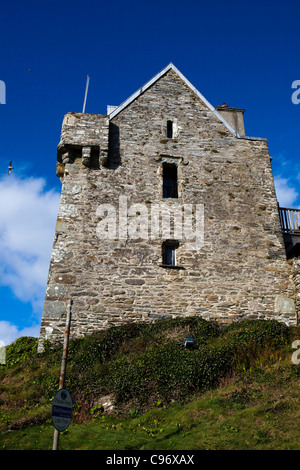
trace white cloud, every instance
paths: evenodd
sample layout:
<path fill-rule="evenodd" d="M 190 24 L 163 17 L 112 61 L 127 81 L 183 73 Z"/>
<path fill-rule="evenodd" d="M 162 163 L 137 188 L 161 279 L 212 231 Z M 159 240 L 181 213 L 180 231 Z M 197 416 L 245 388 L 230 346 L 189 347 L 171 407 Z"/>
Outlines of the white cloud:
<path fill-rule="evenodd" d="M 0 347 L 5 346 L 10 344 L 18 338 L 23 336 L 38 337 L 39 335 L 40 325 L 35 325 L 19 330 L 17 326 L 7 321 L 0 321 Z"/>
<path fill-rule="evenodd" d="M 293 184 L 287 178 L 283 178 L 279 176 L 278 176 L 274 178 L 275 189 L 278 201 L 280 206 L 289 208 L 293 207 L 297 200 L 299 196 L 299 194 L 293 186 Z"/>
<path fill-rule="evenodd" d="M 0 178 L 0 285 L 9 287 L 18 299 L 24 302 L 30 302 L 35 313 L 41 313 L 48 272 L 59 200 L 59 194 L 53 190 L 45 191 L 46 181 L 42 178 L 31 178 L 21 179 L 11 175 Z"/>

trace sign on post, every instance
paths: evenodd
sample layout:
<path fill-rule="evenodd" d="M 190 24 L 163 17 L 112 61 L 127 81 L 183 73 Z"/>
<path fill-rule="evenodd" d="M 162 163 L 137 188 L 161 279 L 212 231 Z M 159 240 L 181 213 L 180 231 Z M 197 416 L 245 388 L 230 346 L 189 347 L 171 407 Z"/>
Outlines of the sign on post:
<path fill-rule="evenodd" d="M 53 424 L 56 430 L 62 432 L 66 430 L 71 422 L 72 416 L 73 405 L 71 396 L 66 389 L 60 389 L 56 394 L 53 400 L 52 405 L 52 418 Z"/>

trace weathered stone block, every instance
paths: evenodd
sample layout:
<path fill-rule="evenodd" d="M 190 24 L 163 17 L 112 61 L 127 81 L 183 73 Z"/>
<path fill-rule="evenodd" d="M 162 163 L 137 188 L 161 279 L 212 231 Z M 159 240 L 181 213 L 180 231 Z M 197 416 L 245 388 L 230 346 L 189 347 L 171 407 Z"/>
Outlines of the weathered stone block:
<path fill-rule="evenodd" d="M 43 314 L 43 318 L 46 319 L 59 319 L 65 316 L 66 314 L 66 307 L 65 302 L 61 301 L 51 301 L 45 300 L 44 305 Z"/>
<path fill-rule="evenodd" d="M 295 316 L 296 312 L 295 305 L 295 303 L 293 299 L 289 298 L 282 294 L 275 296 L 275 314 L 288 314 L 292 316 Z"/>
<path fill-rule="evenodd" d="M 64 285 L 62 284 L 50 284 L 52 285 L 48 285 L 46 291 L 46 299 L 49 300 L 53 300 L 62 299 L 66 298 L 67 294 L 67 291 Z"/>

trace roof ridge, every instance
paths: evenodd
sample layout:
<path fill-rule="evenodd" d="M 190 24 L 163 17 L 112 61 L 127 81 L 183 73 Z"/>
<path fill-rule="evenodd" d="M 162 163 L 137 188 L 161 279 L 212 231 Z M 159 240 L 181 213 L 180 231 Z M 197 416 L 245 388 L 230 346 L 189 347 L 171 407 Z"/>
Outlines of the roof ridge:
<path fill-rule="evenodd" d="M 179 70 L 171 61 L 170 63 L 159 72 L 151 79 L 130 96 L 120 105 L 116 107 L 112 111 L 109 115 L 110 120 L 117 115 L 131 103 L 139 96 L 143 93 L 153 84 L 157 81 L 171 69 L 183 80 L 186 84 L 199 98 L 212 112 L 227 128 L 232 134 L 239 138 L 240 136 L 232 127 L 219 113 L 211 104 L 196 88 Z"/>

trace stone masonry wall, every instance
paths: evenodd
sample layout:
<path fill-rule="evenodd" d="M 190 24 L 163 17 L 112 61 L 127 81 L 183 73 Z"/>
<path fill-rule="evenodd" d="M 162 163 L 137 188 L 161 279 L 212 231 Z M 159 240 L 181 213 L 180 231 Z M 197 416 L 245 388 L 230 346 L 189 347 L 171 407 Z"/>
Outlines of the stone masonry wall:
<path fill-rule="evenodd" d="M 300 259 L 297 258 L 292 260 L 293 266 L 294 281 L 295 289 L 295 298 L 297 317 L 297 325 L 299 322 L 300 302 Z"/>
<path fill-rule="evenodd" d="M 279 218 L 267 141 L 235 137 L 190 89 L 174 71 L 170 70 L 109 122 L 107 116 L 72 114 L 66 117 L 69 128 L 63 126 L 62 137 L 59 147 L 59 174 L 62 179 L 62 190 L 40 334 L 40 351 L 45 338 L 53 343 L 63 341 L 67 300 L 73 298 L 73 310 L 71 336 L 80 336 L 127 321 L 152 321 L 162 317 L 198 315 L 204 318 L 229 322 L 247 318 L 270 318 L 294 323 L 296 316 L 293 271 L 286 259 Z M 199 250 L 191 250 L 185 238 L 179 241 L 176 268 L 162 267 L 162 239 L 120 238 L 117 231 L 114 239 L 100 239 L 96 230 L 104 220 L 97 208 L 104 204 L 111 204 L 116 209 L 117 229 L 122 222 L 118 219 L 120 196 L 126 197 L 127 206 L 138 203 L 150 213 L 155 203 L 171 209 L 187 204 L 202 204 L 204 208 L 204 244 Z M 176 162 L 178 169 L 178 199 L 162 199 L 162 167 L 164 161 Z M 177 123 L 177 134 L 172 138 L 166 138 L 167 119 Z M 92 163 L 84 164 L 84 148 L 100 148 L 94 155 Z M 99 134 L 85 139 L 96 122 L 100 129 Z M 100 156 L 108 153 L 108 160 Z"/>

